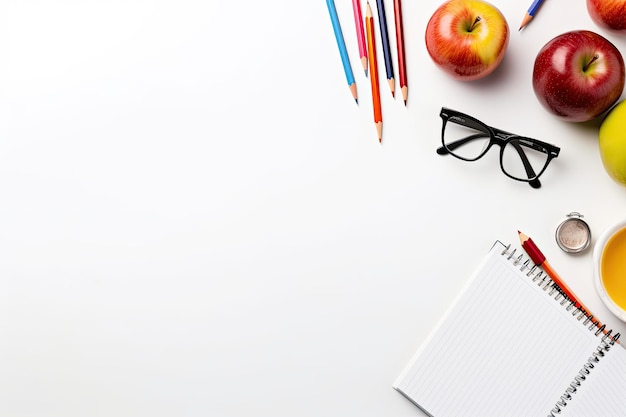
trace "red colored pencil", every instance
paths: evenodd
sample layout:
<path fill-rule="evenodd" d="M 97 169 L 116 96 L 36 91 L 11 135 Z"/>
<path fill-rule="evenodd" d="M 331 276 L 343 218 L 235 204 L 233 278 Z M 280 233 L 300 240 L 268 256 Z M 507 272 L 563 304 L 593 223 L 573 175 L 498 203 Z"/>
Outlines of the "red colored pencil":
<path fill-rule="evenodd" d="M 399 71 L 399 80 L 405 106 L 406 105 L 408 96 L 408 87 L 406 71 L 405 49 L 404 44 L 404 37 L 402 11 L 401 0 L 394 0 L 394 11 L 396 34 L 397 55 Z"/>
<path fill-rule="evenodd" d="M 374 118 L 380 143 L 382 143 L 382 114 L 380 96 L 380 92 L 376 54 L 376 49 L 374 33 L 374 27 L 372 11 L 368 0 L 366 10 L 366 24 L 367 38 L 368 54 L 373 105 L 374 114 Z"/>
<path fill-rule="evenodd" d="M 523 249 L 524 249 L 534 264 L 542 267 L 545 271 L 561 289 L 566 296 L 576 304 L 576 307 L 582 307 L 582 305 L 571 289 L 569 288 L 547 262 L 546 258 L 536 245 L 533 240 L 522 232 L 518 231 L 519 238 Z"/>

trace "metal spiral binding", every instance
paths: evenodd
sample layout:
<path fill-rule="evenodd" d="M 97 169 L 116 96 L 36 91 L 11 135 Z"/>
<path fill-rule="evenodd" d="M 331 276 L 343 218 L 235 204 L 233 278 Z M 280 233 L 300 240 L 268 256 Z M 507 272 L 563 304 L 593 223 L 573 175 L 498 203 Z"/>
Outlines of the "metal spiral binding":
<path fill-rule="evenodd" d="M 592 314 L 588 312 L 581 306 L 576 307 L 576 303 L 568 297 L 550 277 L 542 270 L 535 265 L 531 265 L 530 259 L 526 258 L 523 254 L 516 256 L 517 249 L 512 249 L 510 244 L 504 248 L 501 254 L 506 257 L 516 266 L 521 264 L 520 269 L 523 272 L 528 269 L 527 276 L 535 283 L 564 307 L 568 311 L 580 321 L 591 330 L 596 329 L 596 335 L 605 332 L 605 325 L 598 326 L 599 322 Z"/>
<path fill-rule="evenodd" d="M 517 249 L 512 249 L 510 244 L 505 247 L 501 254 L 509 260 L 516 266 L 520 265 L 520 269 L 523 273 L 527 270 L 526 274 L 532 281 L 545 291 L 575 317 L 585 326 L 597 336 L 604 333 L 598 346 L 588 359 L 552 409 L 548 417 L 555 417 L 555 415 L 560 414 L 568 402 L 572 400 L 572 395 L 587 377 L 595 366 L 605 355 L 618 340 L 620 336 L 619 332 L 612 336 L 612 330 L 606 331 L 605 325 L 598 326 L 599 322 L 593 315 L 586 311 L 580 306 L 576 307 L 576 303 L 564 294 L 558 286 L 545 272 L 541 270 L 535 265 L 531 265 L 530 259 L 524 260 L 524 255 L 515 256 Z"/>
<path fill-rule="evenodd" d="M 620 333 L 617 333 L 613 336 L 611 336 L 613 330 L 609 330 L 602 338 L 600 344 L 588 359 L 570 384 L 566 389 L 564 393 L 556 403 L 555 406 L 548 415 L 548 417 L 554 417 L 558 414 L 561 414 L 563 410 L 572 399 L 572 394 L 576 393 L 578 388 L 591 372 L 591 371 L 595 366 L 605 355 L 618 340 L 620 337 Z"/>

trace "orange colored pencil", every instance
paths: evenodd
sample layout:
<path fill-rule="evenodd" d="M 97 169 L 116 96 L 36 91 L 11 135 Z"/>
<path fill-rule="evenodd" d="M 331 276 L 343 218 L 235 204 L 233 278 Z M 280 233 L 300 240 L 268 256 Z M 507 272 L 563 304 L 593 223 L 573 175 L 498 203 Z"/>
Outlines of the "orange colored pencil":
<path fill-rule="evenodd" d="M 580 300 L 557 273 L 547 261 L 546 258 L 530 237 L 519 231 L 518 232 L 519 238 L 523 249 L 524 249 L 534 264 L 541 267 L 544 271 L 560 289 L 564 295 L 572 301 L 576 307 L 590 317 L 594 318 L 593 314 L 584 306 Z M 597 327 L 602 328 L 603 324 L 595 318 Z M 606 333 L 605 328 L 602 332 Z"/>
<path fill-rule="evenodd" d="M 374 120 L 378 134 L 379 142 L 382 143 L 382 114 L 380 96 L 380 89 L 379 84 L 375 42 L 373 16 L 369 2 L 368 0 L 366 8 L 366 21 L 367 43 L 371 85 L 374 116 Z"/>

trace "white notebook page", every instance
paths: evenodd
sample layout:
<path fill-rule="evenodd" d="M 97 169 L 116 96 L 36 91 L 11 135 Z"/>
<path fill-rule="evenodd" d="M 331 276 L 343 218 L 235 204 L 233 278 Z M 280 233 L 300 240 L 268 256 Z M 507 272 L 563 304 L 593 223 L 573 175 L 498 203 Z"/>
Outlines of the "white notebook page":
<path fill-rule="evenodd" d="M 614 345 L 604 358 L 603 357 L 586 379 L 572 396 L 572 400 L 564 407 L 562 415 L 566 417 L 599 417 L 622 416 L 626 415 L 626 350 L 620 345 Z"/>
<path fill-rule="evenodd" d="M 395 383 L 394 387 L 430 415 L 437 417 L 465 417 L 546 416 L 598 344 L 600 339 L 554 299 L 500 253 L 505 248 L 500 244 L 496 244 L 469 282 L 465 289 Z"/>

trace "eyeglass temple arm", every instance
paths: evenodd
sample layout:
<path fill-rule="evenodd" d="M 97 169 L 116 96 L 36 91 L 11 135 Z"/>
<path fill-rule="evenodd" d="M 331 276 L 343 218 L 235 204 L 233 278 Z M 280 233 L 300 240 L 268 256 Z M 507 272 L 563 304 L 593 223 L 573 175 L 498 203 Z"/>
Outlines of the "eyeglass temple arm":
<path fill-rule="evenodd" d="M 463 145 L 476 139 L 485 138 L 491 137 L 487 134 L 481 133 L 477 133 L 455 141 L 448 143 L 445 147 L 443 146 L 439 147 L 436 151 L 438 154 L 443 155 L 449 154 L 451 150 L 452 151 Z"/>
<path fill-rule="evenodd" d="M 525 169 L 527 175 L 529 179 L 529 185 L 534 188 L 541 188 L 541 183 L 538 178 L 530 179 L 537 176 L 536 175 L 525 153 L 519 143 L 513 142 L 509 143 L 515 148 L 519 155 L 521 159 Z"/>
<path fill-rule="evenodd" d="M 518 142 L 511 142 L 510 144 L 515 148 L 519 155 L 521 159 L 528 177 L 530 179 L 536 176 L 536 174 L 529 161 L 525 153 L 522 148 Z M 492 128 L 496 136 L 506 138 L 517 136 L 517 135 L 496 128 Z M 540 188 L 541 186 L 540 179 L 536 178 L 529 181 L 529 185 L 534 188 Z M 545 152 L 546 149 L 538 145 L 532 144 L 522 143 L 526 146 L 528 146 L 538 151 Z"/>

